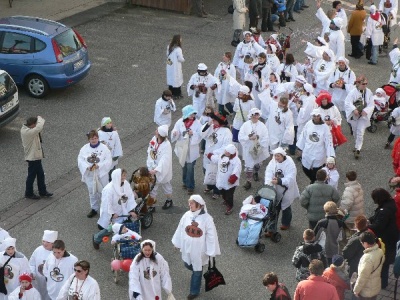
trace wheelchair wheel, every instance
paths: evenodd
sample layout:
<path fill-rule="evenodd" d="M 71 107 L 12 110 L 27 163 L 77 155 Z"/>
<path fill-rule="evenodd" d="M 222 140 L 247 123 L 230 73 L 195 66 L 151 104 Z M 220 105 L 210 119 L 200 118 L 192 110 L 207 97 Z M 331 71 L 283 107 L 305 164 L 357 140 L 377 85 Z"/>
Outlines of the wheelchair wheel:
<path fill-rule="evenodd" d="M 281 239 L 281 234 L 279 232 L 275 232 L 272 236 L 271 238 L 273 242 L 278 243 Z"/>
<path fill-rule="evenodd" d="M 261 253 L 264 252 L 265 248 L 265 244 L 259 243 L 255 246 L 255 250 L 257 253 Z"/>
<path fill-rule="evenodd" d="M 367 127 L 367 131 L 371 133 L 375 133 L 377 130 L 377 125 L 373 124 L 370 125 L 372 126 Z"/>
<path fill-rule="evenodd" d="M 148 228 L 152 225 L 153 221 L 153 216 L 152 212 L 147 212 L 149 213 L 144 214 L 140 220 L 141 224 L 141 226 L 143 229 L 147 229 Z"/>

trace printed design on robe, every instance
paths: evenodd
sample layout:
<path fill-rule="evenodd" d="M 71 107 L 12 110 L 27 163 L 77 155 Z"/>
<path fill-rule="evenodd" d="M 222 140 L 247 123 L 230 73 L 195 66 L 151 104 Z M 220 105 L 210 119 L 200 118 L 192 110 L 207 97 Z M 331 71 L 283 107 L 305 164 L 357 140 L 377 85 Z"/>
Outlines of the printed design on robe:
<path fill-rule="evenodd" d="M 4 277 L 8 279 L 13 279 L 14 277 L 14 273 L 12 271 L 12 267 L 10 265 L 6 265 L 4 268 Z"/>
<path fill-rule="evenodd" d="M 279 169 L 277 169 L 275 173 L 275 177 L 278 178 L 284 178 L 284 175 L 283 170 Z"/>
<path fill-rule="evenodd" d="M 317 132 L 313 132 L 313 133 L 309 135 L 309 137 L 310 141 L 315 142 L 319 142 L 320 138 Z"/>
<path fill-rule="evenodd" d="M 148 280 L 151 280 L 150 269 L 150 267 L 147 267 L 146 270 L 143 271 L 144 278 Z M 157 274 L 157 272 L 153 269 L 152 274 L 153 279 Z"/>
<path fill-rule="evenodd" d="M 198 227 L 198 223 L 194 221 L 192 221 L 191 225 L 186 226 L 185 231 L 189 237 L 198 238 L 202 236 L 203 234 L 203 233 L 202 229 Z"/>
<path fill-rule="evenodd" d="M 215 132 L 213 132 L 209 137 L 215 145 L 216 144 L 218 143 L 218 134 Z"/>
<path fill-rule="evenodd" d="M 120 199 L 118 200 L 118 204 L 121 205 L 123 204 L 121 203 L 126 203 L 128 199 L 129 198 L 125 195 L 122 195 Z"/>
<path fill-rule="evenodd" d="M 230 164 L 229 159 L 228 157 L 223 157 L 222 161 L 220 165 L 220 169 L 221 173 L 227 173 L 229 164 Z"/>
<path fill-rule="evenodd" d="M 60 273 L 60 269 L 56 267 L 53 269 L 54 270 L 50 272 L 50 276 L 52 280 L 56 282 L 60 282 L 63 281 L 64 277 L 64 275 Z"/>
<path fill-rule="evenodd" d="M 92 164 L 98 163 L 100 162 L 100 158 L 99 158 L 97 153 L 93 152 L 88 158 L 87 156 L 87 161 Z"/>

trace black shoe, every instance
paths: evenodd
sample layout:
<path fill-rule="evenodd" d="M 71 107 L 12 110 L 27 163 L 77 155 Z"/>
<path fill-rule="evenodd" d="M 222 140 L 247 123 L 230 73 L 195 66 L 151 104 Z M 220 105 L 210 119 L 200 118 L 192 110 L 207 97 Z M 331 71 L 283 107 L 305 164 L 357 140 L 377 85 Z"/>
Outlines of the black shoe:
<path fill-rule="evenodd" d="M 389 149 L 390 148 L 390 144 L 388 141 L 385 145 L 384 149 Z"/>
<path fill-rule="evenodd" d="M 371 65 L 375 65 L 378 64 L 371 61 L 370 61 L 367 63 Z"/>
<path fill-rule="evenodd" d="M 354 55 L 352 54 L 348 54 L 349 57 L 354 57 Z"/>
<path fill-rule="evenodd" d="M 31 195 L 25 195 L 25 198 L 30 199 L 36 200 L 40 199 L 40 196 L 36 195 L 37 194 L 33 194 Z"/>
<path fill-rule="evenodd" d="M 290 18 L 289 19 L 289 20 L 294 22 L 296 20 L 292 17 Z"/>
<path fill-rule="evenodd" d="M 309 8 L 309 6 L 307 5 L 302 5 L 302 8 Z"/>
<path fill-rule="evenodd" d="M 355 159 L 359 159 L 360 155 L 360 150 L 356 150 L 354 154 Z"/>
<path fill-rule="evenodd" d="M 171 199 L 167 199 L 162 207 L 163 210 L 168 209 L 173 206 L 173 201 Z"/>
<path fill-rule="evenodd" d="M 258 180 L 259 182 L 259 177 L 258 172 L 254 172 L 253 175 L 253 180 L 257 182 Z"/>
<path fill-rule="evenodd" d="M 52 197 L 53 195 L 53 193 L 47 192 L 44 194 L 40 194 L 41 197 Z"/>
<path fill-rule="evenodd" d="M 95 250 L 99 250 L 100 249 L 100 245 L 99 244 L 95 242 L 94 238 L 94 234 L 93 233 L 92 239 L 92 243 L 93 247 Z"/>
<path fill-rule="evenodd" d="M 294 10 L 294 12 L 299 14 L 302 13 L 298 10 Z"/>
<path fill-rule="evenodd" d="M 304 10 L 304 8 L 302 7 L 298 10 Z"/>
<path fill-rule="evenodd" d="M 93 208 L 87 215 L 88 218 L 92 218 L 97 215 L 97 210 L 96 212 Z"/>
<path fill-rule="evenodd" d="M 187 297 L 188 300 L 191 300 L 196 298 L 200 295 L 195 295 L 189 294 Z"/>
<path fill-rule="evenodd" d="M 285 19 L 286 23 L 290 22 L 290 19 L 286 19 L 286 21 Z"/>

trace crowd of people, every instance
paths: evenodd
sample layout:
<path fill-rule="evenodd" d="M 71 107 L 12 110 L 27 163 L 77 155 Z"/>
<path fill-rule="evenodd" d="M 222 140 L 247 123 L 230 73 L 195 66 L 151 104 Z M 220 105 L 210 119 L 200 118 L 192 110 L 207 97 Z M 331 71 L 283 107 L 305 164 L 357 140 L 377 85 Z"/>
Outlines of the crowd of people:
<path fill-rule="evenodd" d="M 377 9 L 373 4 L 367 19 L 363 3 L 359 1 L 348 20 L 340 1 L 334 1 L 332 10 L 325 13 L 317 1 L 316 14 L 322 25 L 321 35 L 313 41 L 306 41 L 304 62 L 296 61 L 287 44 L 274 32 L 273 23 L 278 20 L 281 26 L 294 21 L 293 13 L 308 8 L 304 1 L 255 1 L 233 0 L 235 52 L 225 51 L 213 74 L 202 61 L 187 83 L 187 93 L 193 103 L 182 107 L 180 118 L 173 124 L 172 119 L 182 97 L 184 52 L 181 35 L 175 35 L 167 47 L 166 60 L 167 89 L 155 103 L 154 120 L 157 126 L 154 136 L 148 144 L 146 166 L 140 170 L 148 192 L 147 209 L 155 213 L 159 187 L 166 195 L 161 209 L 173 208 L 173 149 L 181 167 L 182 189 L 187 192 L 189 210 L 182 217 L 172 238 L 172 245 L 180 251 L 185 266 L 191 273 L 188 300 L 199 297 L 204 266 L 210 258 L 221 254 L 216 226 L 206 207 L 206 197 L 221 201 L 226 208 L 225 215 L 230 215 L 234 210 L 236 189 L 242 176 L 243 188 L 256 196 L 252 183 L 260 181 L 263 164 L 265 168 L 264 184 L 275 188 L 282 212 L 280 230 L 290 230 L 292 218 L 291 205 L 297 198 L 306 211 L 309 228 L 304 231 L 302 243 L 294 251 L 292 262 L 296 270 L 294 277 L 299 281 L 293 299 L 344 299 L 345 291 L 350 290 L 358 299 L 375 299 L 381 289 L 388 286 L 389 266 L 394 262 L 398 237 L 396 203 L 388 191 L 379 187 L 370 194 L 377 207 L 373 216 L 366 218 L 364 208 L 364 193 L 355 171 L 347 169 L 345 188 L 341 195 L 338 190 L 339 174 L 335 163 L 337 147 L 348 141 L 341 131 L 343 118 L 349 124 L 354 142 L 354 159 L 360 159 L 365 129 L 370 127 L 373 114 L 388 107 L 389 96 L 381 87 L 374 92 L 367 87 L 368 79 L 362 74 L 355 74 L 345 53 L 346 36 L 350 36 L 352 52 L 349 56 L 357 60 L 365 51 L 361 41 L 370 46 L 370 64 L 375 65 L 389 29 L 396 23 L 397 0 L 382 0 Z M 78 165 L 82 178 L 88 189 L 90 209 L 87 218 L 99 217 L 97 222 L 99 231 L 92 236 L 93 248 L 98 250 L 105 237 L 114 232 L 113 243 L 119 239 L 132 239 L 140 242 L 140 251 L 134 258 L 129 270 L 129 297 L 136 300 L 161 299 L 162 290 L 173 300 L 172 285 L 168 263 L 156 250 L 156 243 L 151 239 L 143 240 L 141 236 L 122 225 L 130 218 L 137 219 L 139 213 L 136 209 L 140 186 L 131 186 L 127 179 L 127 171 L 118 167 L 118 161 L 123 154 L 120 138 L 110 117 L 103 117 L 99 128 L 87 132 L 88 141 L 79 152 Z M 96 280 L 89 276 L 90 264 L 69 253 L 55 231 L 44 231 L 42 246 L 37 248 L 29 260 L 16 249 L 16 241 L 2 229 L 1 258 L 4 269 L 5 285 L 0 287 L 0 299 L 100 299 L 100 290 Z M 28 167 L 25 197 L 31 199 L 53 196 L 46 187 L 41 161 L 44 157 L 41 132 L 45 121 L 39 116 L 28 118 L 20 131 Z M 267 273 L 262 282 L 271 293 L 271 299 L 291 299 L 289 291 L 275 273 Z M 243 201 L 240 217 L 245 223 L 252 212 L 265 216 L 267 211 L 259 197 L 251 197 Z M 400 84 L 399 51 L 396 38 L 389 56 L 393 67 L 388 82 L 394 86 Z M 297 181 L 298 173 L 296 162 L 300 162 L 303 173 L 311 183 L 300 193 Z M 394 121 L 385 148 L 389 148 L 400 128 L 396 122 L 398 110 L 392 112 Z M 203 181 L 199 184 L 195 174 L 196 161 L 202 157 Z M 399 147 L 394 146 L 393 155 L 396 176 L 400 162 Z M 250 31 L 243 31 L 247 12 L 250 19 Z M 197 1 L 200 16 L 207 16 L 201 1 Z M 268 238 L 273 236 L 274 228 L 266 228 L 264 235 Z M 33 192 L 33 182 L 37 179 L 39 196 Z M 199 185 L 204 185 L 203 196 L 195 193 Z M 266 30 L 272 33 L 267 39 L 261 36 Z M 400 182 L 400 177 L 394 177 L 392 183 Z M 151 178 L 155 178 L 154 185 L 149 189 Z"/>

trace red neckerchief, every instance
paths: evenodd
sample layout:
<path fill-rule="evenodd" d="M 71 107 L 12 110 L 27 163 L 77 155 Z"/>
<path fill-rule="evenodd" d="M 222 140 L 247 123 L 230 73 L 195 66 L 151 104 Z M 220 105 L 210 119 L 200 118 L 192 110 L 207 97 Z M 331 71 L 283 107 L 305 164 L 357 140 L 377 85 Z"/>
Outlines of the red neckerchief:
<path fill-rule="evenodd" d="M 379 22 L 380 20 L 380 13 L 378 11 L 374 14 L 372 14 L 370 15 L 372 19 Z"/>
<path fill-rule="evenodd" d="M 29 290 L 33 287 L 31 283 L 26 289 L 25 287 L 25 290 Z M 23 297 L 23 293 L 19 293 L 19 298 L 21 299 Z"/>
<path fill-rule="evenodd" d="M 253 35 L 254 40 L 258 43 L 260 35 L 256 36 L 258 35 Z"/>
<path fill-rule="evenodd" d="M 187 119 L 183 121 L 186 128 L 187 129 L 189 129 L 192 125 L 194 123 L 194 119 Z"/>

